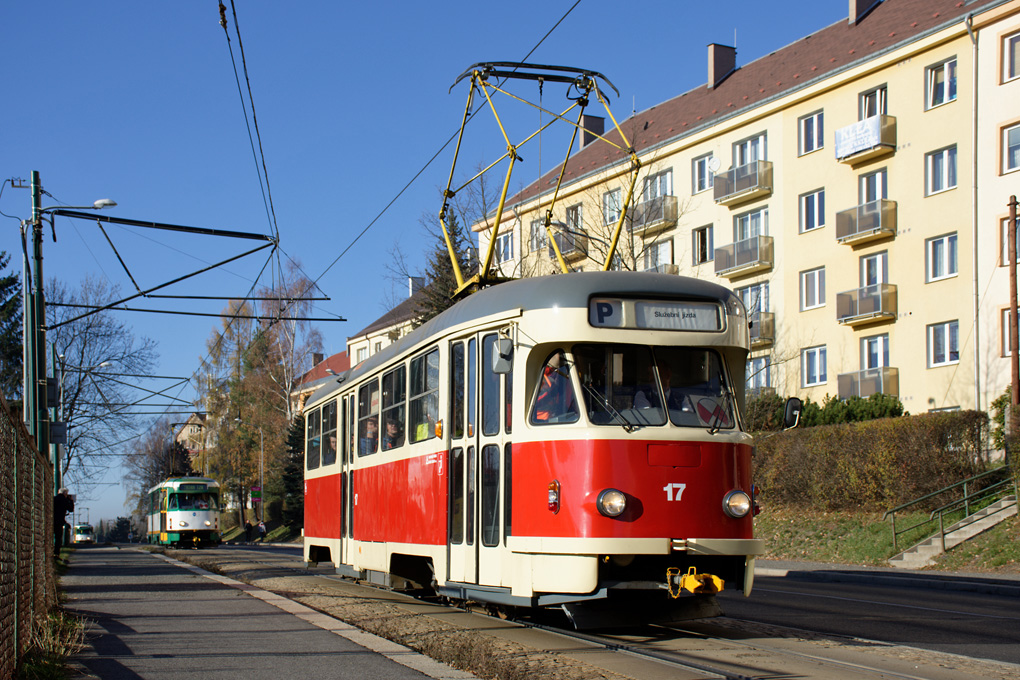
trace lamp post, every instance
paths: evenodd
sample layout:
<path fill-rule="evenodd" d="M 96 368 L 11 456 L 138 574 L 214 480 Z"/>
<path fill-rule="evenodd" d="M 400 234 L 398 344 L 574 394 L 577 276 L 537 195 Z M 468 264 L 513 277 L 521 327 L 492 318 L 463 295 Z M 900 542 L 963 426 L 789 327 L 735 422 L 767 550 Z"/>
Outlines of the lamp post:
<path fill-rule="evenodd" d="M 30 290 L 26 265 L 24 288 L 25 331 L 24 346 L 25 350 L 24 367 L 25 418 L 30 432 L 34 437 L 39 451 L 46 452 L 49 447 L 49 416 L 47 398 L 47 384 L 44 283 L 42 263 L 43 220 L 48 212 L 64 209 L 100 209 L 115 206 L 116 202 L 109 199 L 96 200 L 91 206 L 61 206 L 41 207 L 42 188 L 38 171 L 32 171 L 31 179 L 32 197 L 32 217 L 30 222 L 22 222 L 22 234 L 24 240 L 26 227 L 31 225 L 33 243 L 31 264 L 34 292 Z M 54 457 L 54 496 L 60 488 L 59 460 Z"/>

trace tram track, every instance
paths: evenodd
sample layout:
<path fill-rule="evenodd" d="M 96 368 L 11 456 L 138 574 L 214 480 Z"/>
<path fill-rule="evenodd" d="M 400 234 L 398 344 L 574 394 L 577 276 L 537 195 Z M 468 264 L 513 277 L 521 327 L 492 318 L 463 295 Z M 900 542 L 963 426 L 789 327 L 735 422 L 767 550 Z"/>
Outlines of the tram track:
<path fill-rule="evenodd" d="M 701 678 L 756 679 L 781 677 L 836 678 L 843 680 L 872 680 L 880 677 L 901 680 L 937 680 L 1008 677 L 1018 669 L 988 662 L 857 638 L 843 637 L 725 617 L 666 626 L 652 626 L 594 634 L 574 631 L 552 622 L 525 618 L 508 621 L 485 612 L 483 607 L 459 607 L 442 604 L 431 598 L 412 600 L 402 597 L 385 598 L 405 616 L 436 616 L 482 636 L 494 636 L 526 645 L 526 656 L 576 660 L 622 677 L 693 679 Z M 195 562 L 209 561 L 214 563 L 224 558 L 272 573 L 269 578 L 288 578 L 282 575 L 323 577 L 323 581 L 355 588 L 355 582 L 338 576 L 327 567 L 308 569 L 292 555 L 272 554 L 256 546 L 215 553 L 194 553 Z M 362 583 L 375 592 L 394 592 Z"/>

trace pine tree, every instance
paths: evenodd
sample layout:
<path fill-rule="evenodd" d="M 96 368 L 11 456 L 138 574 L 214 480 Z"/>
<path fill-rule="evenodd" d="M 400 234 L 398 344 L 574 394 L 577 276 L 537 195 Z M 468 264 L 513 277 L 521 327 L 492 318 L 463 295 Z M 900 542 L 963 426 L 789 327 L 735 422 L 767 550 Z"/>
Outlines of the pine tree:
<path fill-rule="evenodd" d="M 436 243 L 432 250 L 425 272 L 426 284 L 419 292 L 416 306 L 417 318 L 414 326 L 420 326 L 454 304 L 452 297 L 458 287 L 447 244 L 440 229 L 435 233 Z M 466 278 L 471 274 L 470 259 L 462 228 L 455 212 L 451 208 L 447 214 L 447 227 L 455 255 L 462 274 Z"/>
<path fill-rule="evenodd" d="M 22 365 L 23 361 L 22 336 L 23 332 L 22 311 L 22 303 L 20 293 L 20 277 L 14 273 L 0 276 L 0 391 L 7 399 L 15 399 L 20 396 L 22 389 Z M 0 251 L 0 271 L 5 270 L 11 257 L 4 251 Z"/>

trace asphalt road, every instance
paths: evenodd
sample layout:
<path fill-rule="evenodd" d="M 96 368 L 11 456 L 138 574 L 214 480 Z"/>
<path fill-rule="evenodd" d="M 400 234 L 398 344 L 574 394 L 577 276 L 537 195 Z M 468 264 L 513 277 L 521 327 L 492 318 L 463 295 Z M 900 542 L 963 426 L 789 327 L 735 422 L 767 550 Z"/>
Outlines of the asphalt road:
<path fill-rule="evenodd" d="M 726 616 L 825 633 L 855 637 L 973 657 L 1020 664 L 1020 598 L 957 590 L 904 587 L 874 583 L 807 582 L 792 578 L 756 577 L 752 596 L 746 599 L 738 593 L 728 592 L 719 597 Z"/>

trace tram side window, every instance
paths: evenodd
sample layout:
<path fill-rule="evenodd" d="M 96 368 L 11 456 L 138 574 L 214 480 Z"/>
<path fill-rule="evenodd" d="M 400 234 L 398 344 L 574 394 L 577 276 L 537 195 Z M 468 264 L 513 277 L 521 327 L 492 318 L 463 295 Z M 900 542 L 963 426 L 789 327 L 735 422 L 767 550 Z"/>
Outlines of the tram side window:
<path fill-rule="evenodd" d="M 496 334 L 489 334 L 483 337 L 482 344 L 482 433 L 489 436 L 498 434 L 500 424 L 499 420 L 500 404 L 500 375 L 493 372 L 493 359 L 496 349 Z"/>
<path fill-rule="evenodd" d="M 439 349 L 434 349 L 427 354 L 413 359 L 410 363 L 409 436 L 412 443 L 427 440 L 436 436 L 436 424 L 439 406 Z"/>
<path fill-rule="evenodd" d="M 450 417 L 451 437 L 458 440 L 464 436 L 464 411 L 465 375 L 465 352 L 463 342 L 458 342 L 451 347 L 451 373 Z"/>
<path fill-rule="evenodd" d="M 353 464 L 354 458 L 354 453 L 357 449 L 355 419 L 354 396 L 350 395 L 344 398 L 348 413 L 346 422 L 348 444 L 347 449 L 347 461 Z"/>
<path fill-rule="evenodd" d="M 403 365 L 383 375 L 382 382 L 382 420 L 383 424 L 382 441 L 382 450 L 389 450 L 402 446 L 404 441 L 406 383 L 406 369 Z"/>
<path fill-rule="evenodd" d="M 465 492 L 464 485 L 464 472 L 465 460 L 463 447 L 456 447 L 451 450 L 450 495 L 450 543 L 455 544 L 461 544 L 464 539 L 464 496 Z"/>
<path fill-rule="evenodd" d="M 337 402 L 334 400 L 324 406 L 322 410 L 322 466 L 332 465 L 336 462 L 337 450 Z"/>
<path fill-rule="evenodd" d="M 493 547 L 499 544 L 501 526 L 499 522 L 500 481 L 500 448 L 494 444 L 483 446 L 481 458 L 481 536 L 482 546 Z"/>
<path fill-rule="evenodd" d="M 317 469 L 320 465 L 321 423 L 321 410 L 315 409 L 308 413 L 306 428 L 306 468 L 309 470 Z"/>
<path fill-rule="evenodd" d="M 467 389 L 467 437 L 475 437 L 476 400 L 477 382 L 477 356 L 476 341 L 473 337 L 468 343 L 467 366 L 468 370 Z"/>
<path fill-rule="evenodd" d="M 379 383 L 373 380 L 359 388 L 358 395 L 358 427 L 359 439 L 358 452 L 361 456 L 373 454 L 378 450 L 379 406 Z"/>
<path fill-rule="evenodd" d="M 530 423 L 537 425 L 572 423 L 579 419 L 578 407 L 570 377 L 570 367 L 562 350 L 556 350 L 548 357 L 541 370 Z"/>

